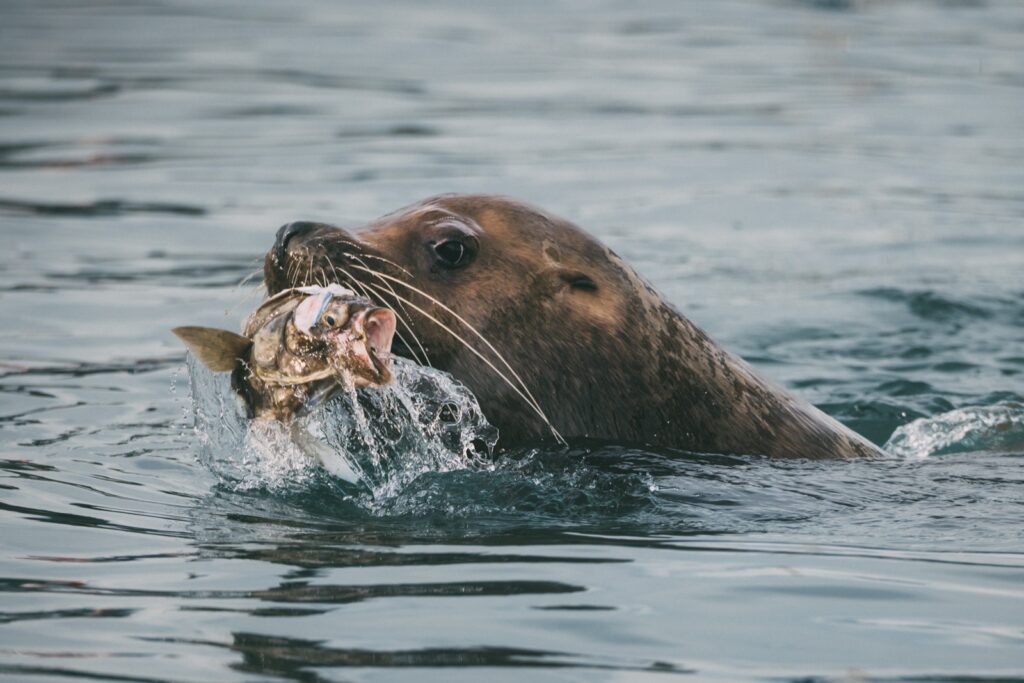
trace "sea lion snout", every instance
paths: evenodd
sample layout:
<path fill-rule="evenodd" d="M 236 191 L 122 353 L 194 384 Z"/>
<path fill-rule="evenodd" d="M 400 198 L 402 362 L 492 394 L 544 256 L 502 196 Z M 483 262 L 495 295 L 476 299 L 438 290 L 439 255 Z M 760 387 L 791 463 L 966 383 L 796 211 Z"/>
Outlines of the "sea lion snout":
<path fill-rule="evenodd" d="M 326 224 L 307 221 L 295 221 L 281 226 L 277 231 L 274 244 L 266 254 L 264 264 L 264 274 L 269 294 L 275 294 L 292 286 L 289 276 L 289 269 L 298 254 L 299 260 L 307 258 L 310 238 L 328 232 L 342 232 L 337 228 Z"/>

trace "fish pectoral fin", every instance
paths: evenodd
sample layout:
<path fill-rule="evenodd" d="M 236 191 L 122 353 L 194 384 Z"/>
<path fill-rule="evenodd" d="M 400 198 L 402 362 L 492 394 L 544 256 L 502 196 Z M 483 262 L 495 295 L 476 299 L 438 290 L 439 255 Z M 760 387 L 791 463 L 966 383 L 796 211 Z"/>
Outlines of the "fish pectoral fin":
<path fill-rule="evenodd" d="M 171 330 L 206 367 L 215 372 L 228 372 L 234 370 L 239 360 L 244 359 L 252 345 L 251 339 L 226 330 L 195 326 L 182 326 Z"/>

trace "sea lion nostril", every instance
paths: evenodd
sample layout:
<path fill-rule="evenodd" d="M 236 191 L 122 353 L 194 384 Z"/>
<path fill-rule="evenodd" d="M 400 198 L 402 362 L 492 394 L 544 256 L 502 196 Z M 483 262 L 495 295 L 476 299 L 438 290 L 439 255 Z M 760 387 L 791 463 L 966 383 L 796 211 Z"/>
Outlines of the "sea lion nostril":
<path fill-rule="evenodd" d="M 296 221 L 284 225 L 279 229 L 276 235 L 275 248 L 279 256 L 283 256 L 290 240 L 308 233 L 316 227 L 316 223 L 305 221 Z"/>

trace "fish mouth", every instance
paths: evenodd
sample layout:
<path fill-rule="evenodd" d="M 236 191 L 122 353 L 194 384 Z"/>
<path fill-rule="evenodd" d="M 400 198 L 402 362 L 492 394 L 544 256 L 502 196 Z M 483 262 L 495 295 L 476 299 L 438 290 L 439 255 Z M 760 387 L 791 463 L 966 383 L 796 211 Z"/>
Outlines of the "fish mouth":
<path fill-rule="evenodd" d="M 352 321 L 353 332 L 357 341 L 352 350 L 354 356 L 363 372 L 356 372 L 356 386 L 384 385 L 392 381 L 392 345 L 397 325 L 396 314 L 388 308 L 371 307 L 357 313 Z"/>

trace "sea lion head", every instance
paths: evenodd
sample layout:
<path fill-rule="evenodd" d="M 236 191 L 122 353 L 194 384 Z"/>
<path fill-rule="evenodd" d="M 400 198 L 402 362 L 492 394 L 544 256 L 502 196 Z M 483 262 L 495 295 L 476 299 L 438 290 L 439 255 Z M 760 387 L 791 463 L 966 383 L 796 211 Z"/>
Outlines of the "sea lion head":
<path fill-rule="evenodd" d="M 614 413 L 615 397 L 636 384 L 642 385 L 658 372 L 652 361 L 650 336 L 658 333 L 646 321 L 660 300 L 618 256 L 600 242 L 572 224 L 519 201 L 496 195 L 442 195 L 417 203 L 352 232 L 323 223 L 299 222 L 283 225 L 265 259 L 265 279 L 269 293 L 324 281 L 341 283 L 395 311 L 399 319 L 394 352 L 452 373 L 475 393 L 487 415 L 502 429 L 502 442 L 549 438 L 554 430 L 585 437 L 595 420 L 635 420 L 638 416 Z"/>

